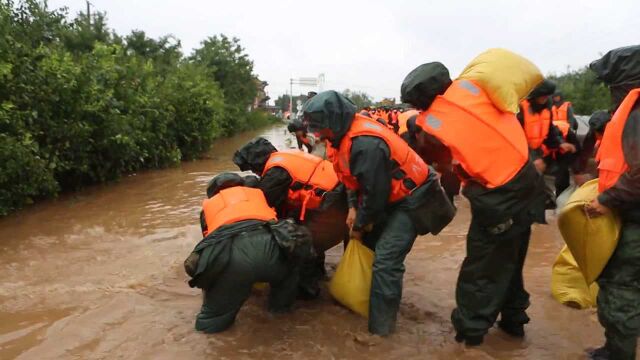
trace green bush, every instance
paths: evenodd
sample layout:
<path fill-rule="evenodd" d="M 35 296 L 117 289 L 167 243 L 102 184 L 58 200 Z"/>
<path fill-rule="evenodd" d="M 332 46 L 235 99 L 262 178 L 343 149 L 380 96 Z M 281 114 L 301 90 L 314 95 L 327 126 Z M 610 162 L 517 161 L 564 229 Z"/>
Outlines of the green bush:
<path fill-rule="evenodd" d="M 156 40 L 149 38 L 140 30 L 123 37 L 115 34 L 107 27 L 105 13 L 92 14 L 90 21 L 82 14 L 70 21 L 63 10 L 48 10 L 36 0 L 13 1 L 0 0 L 0 142 L 0 215 L 4 215 L 39 198 L 53 196 L 59 192 L 115 179 L 139 169 L 165 167 L 186 159 L 194 159 L 210 148 L 214 139 L 273 122 L 271 116 L 261 112 L 247 112 L 248 106 L 256 95 L 256 83 L 252 63 L 237 40 L 220 35 L 209 38 L 188 58 L 181 53 L 179 41 L 169 35 Z"/>

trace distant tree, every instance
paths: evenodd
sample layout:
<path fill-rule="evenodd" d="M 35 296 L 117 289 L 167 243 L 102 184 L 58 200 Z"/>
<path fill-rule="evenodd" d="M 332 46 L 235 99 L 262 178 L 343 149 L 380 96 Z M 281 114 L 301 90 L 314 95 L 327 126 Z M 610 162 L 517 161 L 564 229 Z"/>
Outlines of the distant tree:
<path fill-rule="evenodd" d="M 571 102 L 575 113 L 582 115 L 591 115 L 595 110 L 608 109 L 611 105 L 611 100 L 609 91 L 605 85 L 597 79 L 595 73 L 587 67 L 586 67 L 559 75 L 552 74 L 548 76 L 549 79 L 555 81 L 559 89 L 563 94 L 566 100 Z"/>
<path fill-rule="evenodd" d="M 349 98 L 359 109 L 369 106 L 373 105 L 373 99 L 368 93 L 347 89 L 345 89 L 342 93 L 345 97 Z"/>
<path fill-rule="evenodd" d="M 396 101 L 395 98 L 383 98 L 380 102 L 376 103 L 376 106 L 392 106 L 396 105 Z"/>

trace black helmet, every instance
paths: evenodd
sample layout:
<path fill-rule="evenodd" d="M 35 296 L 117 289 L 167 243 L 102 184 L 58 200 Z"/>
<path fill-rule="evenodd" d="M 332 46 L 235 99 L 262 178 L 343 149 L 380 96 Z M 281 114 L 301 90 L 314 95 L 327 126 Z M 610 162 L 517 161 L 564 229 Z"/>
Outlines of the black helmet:
<path fill-rule="evenodd" d="M 208 198 L 212 197 L 224 189 L 237 186 L 244 186 L 245 183 L 243 178 L 239 174 L 229 172 L 225 172 L 217 175 L 210 180 L 207 185 L 206 193 Z"/>

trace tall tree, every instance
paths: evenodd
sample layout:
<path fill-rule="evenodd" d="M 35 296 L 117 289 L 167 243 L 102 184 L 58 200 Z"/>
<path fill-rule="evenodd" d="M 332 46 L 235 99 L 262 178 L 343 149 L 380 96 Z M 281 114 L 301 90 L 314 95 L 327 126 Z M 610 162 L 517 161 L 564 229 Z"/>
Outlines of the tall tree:
<path fill-rule="evenodd" d="M 224 35 L 216 35 L 203 41 L 201 47 L 196 49 L 191 59 L 197 63 L 207 66 L 213 75 L 214 79 L 219 83 L 223 92 L 227 102 L 239 108 L 245 108 L 251 104 L 257 92 L 256 84 L 252 73 L 253 69 L 253 62 L 252 62 L 237 38 L 229 38 Z"/>

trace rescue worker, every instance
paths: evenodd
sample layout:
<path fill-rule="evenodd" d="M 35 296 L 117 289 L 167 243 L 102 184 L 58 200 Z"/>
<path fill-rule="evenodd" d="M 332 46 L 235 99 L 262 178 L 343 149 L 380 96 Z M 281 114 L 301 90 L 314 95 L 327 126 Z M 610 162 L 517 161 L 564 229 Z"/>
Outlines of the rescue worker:
<path fill-rule="evenodd" d="M 305 228 L 290 221 L 278 221 L 274 210 L 268 206 L 263 194 L 260 190 L 244 186 L 244 181 L 238 174 L 224 173 L 213 178 L 209 183 L 207 190 L 207 199 L 202 203 L 201 224 L 203 238 L 185 261 L 185 270 L 190 277 L 189 286 L 203 289 L 203 303 L 195 324 L 196 330 L 211 333 L 224 331 L 232 325 L 240 309 L 249 296 L 254 282 L 266 282 L 270 284 L 270 291 L 268 305 L 269 311 L 277 313 L 290 310 L 296 296 L 298 281 L 298 264 L 314 255 L 310 233 Z"/>
<path fill-rule="evenodd" d="M 234 156 L 233 161 L 242 171 L 250 171 L 262 176 L 257 187 L 263 191 L 270 206 L 276 209 L 279 218 L 292 218 L 307 226 L 313 235 L 315 248 L 318 258 L 313 262 L 304 266 L 301 287 L 301 296 L 308 299 L 315 298 L 320 294 L 319 282 L 325 274 L 324 263 L 324 252 L 348 239 L 348 231 L 345 222 L 348 210 L 344 187 L 340 183 L 331 163 L 319 157 L 296 150 L 279 151 L 266 139 L 260 137 L 251 141 L 238 150 Z"/>
<path fill-rule="evenodd" d="M 612 49 L 600 59 L 591 63 L 590 67 L 596 74 L 610 89 L 615 111 L 611 120 L 606 127 L 597 155 L 599 175 L 599 187 L 600 195 L 585 208 L 590 216 L 598 216 L 614 210 L 620 217 L 622 222 L 621 232 L 615 251 L 597 281 L 600 288 L 597 300 L 599 321 L 605 330 L 606 343 L 603 347 L 589 352 L 591 359 L 636 360 L 637 339 L 640 334 L 640 45 Z"/>
<path fill-rule="evenodd" d="M 401 87 L 401 100 L 422 110 L 416 122 L 421 131 L 418 136 L 419 154 L 447 152 L 442 158 L 449 156 L 458 162 L 454 170 L 463 180 L 462 194 L 470 200 L 472 217 L 467 237 L 467 254 L 461 267 L 456 288 L 456 307 L 451 316 L 456 333 L 456 341 L 472 346 L 482 344 L 485 335 L 500 315 L 499 327 L 506 333 L 516 337 L 524 337 L 524 325 L 530 321 L 525 311 L 529 305 L 529 295 L 524 287 L 522 272 L 528 246 L 532 223 L 544 216 L 543 179 L 529 159 L 527 140 L 514 114 L 501 112 L 493 103 L 485 91 L 472 81 L 466 80 L 451 81 L 447 67 L 437 61 L 419 66 L 407 75 Z"/>
<path fill-rule="evenodd" d="M 576 118 L 575 118 L 571 102 L 564 100 L 564 96 L 562 92 L 557 89 L 553 94 L 552 99 L 553 103 L 552 110 L 553 121 L 557 126 L 559 122 L 563 122 L 569 124 L 570 128 L 577 132 L 578 128 L 578 123 Z"/>
<path fill-rule="evenodd" d="M 593 113 L 589 120 L 589 130 L 585 136 L 578 156 L 573 165 L 574 171 L 574 182 L 579 186 L 585 182 L 598 177 L 597 173 L 597 169 L 593 166 L 592 161 L 595 157 L 604 133 L 606 126 L 611 119 L 611 115 L 609 111 L 604 110 L 600 110 Z"/>
<path fill-rule="evenodd" d="M 398 110 L 393 108 L 388 116 L 389 118 L 389 127 L 396 133 L 400 132 L 399 131 L 399 127 Z"/>
<path fill-rule="evenodd" d="M 545 80 L 539 85 L 520 103 L 520 110 L 517 116 L 525 132 L 532 158 L 534 164 L 540 173 L 544 173 L 553 160 L 550 156 L 551 151 L 559 150 L 564 153 L 576 153 L 576 147 L 568 143 L 564 140 L 559 128 L 553 122 L 552 102 L 550 97 L 555 91 L 555 84 L 549 80 Z"/>
<path fill-rule="evenodd" d="M 300 151 L 305 147 L 308 153 L 312 153 L 314 149 L 315 139 L 309 134 L 307 130 L 303 125 L 301 120 L 297 119 L 289 122 L 287 127 L 288 131 L 296 136 L 297 146 Z"/>
<path fill-rule="evenodd" d="M 573 166 L 581 151 L 581 147 L 577 135 L 578 123 L 574 115 L 572 106 L 570 102 L 564 100 L 563 93 L 556 89 L 552 97 L 552 114 L 553 124 L 559 129 L 564 141 L 574 146 L 576 151 L 572 152 L 552 151 L 551 156 L 555 160 L 554 167 L 551 172 L 555 178 L 555 189 L 557 195 L 561 193 L 570 186 L 570 168 L 576 174 L 577 169 Z"/>
<path fill-rule="evenodd" d="M 394 331 L 402 293 L 402 283 L 404 271 L 404 259 L 411 249 L 417 235 L 430 232 L 436 234 L 451 221 L 455 211 L 442 190 L 434 172 L 398 135 L 372 119 L 356 114 L 356 108 L 350 100 L 336 91 L 326 91 L 319 94 L 305 105 L 303 112 L 303 120 L 309 129 L 327 141 L 328 157 L 332 162 L 339 178 L 350 191 L 358 193 L 349 199 L 357 199 L 355 219 L 351 230 L 351 238 L 360 240 L 375 252 L 371 288 L 368 330 L 372 333 L 386 337 Z"/>
<path fill-rule="evenodd" d="M 533 163 L 541 174 L 547 174 L 554 177 L 549 179 L 549 183 L 546 188 L 549 200 L 546 206 L 547 209 L 556 209 L 555 197 L 561 192 L 557 189 L 565 189 L 569 183 L 569 175 L 568 164 L 573 158 L 571 154 L 575 154 L 577 150 L 576 146 L 564 140 L 568 136 L 569 126 L 564 126 L 565 134 L 554 124 L 553 117 L 551 96 L 555 91 L 555 82 L 545 80 L 531 91 L 527 98 L 521 101 L 518 117 L 526 135 Z M 560 155 L 564 158 L 560 166 L 557 160 Z"/>

